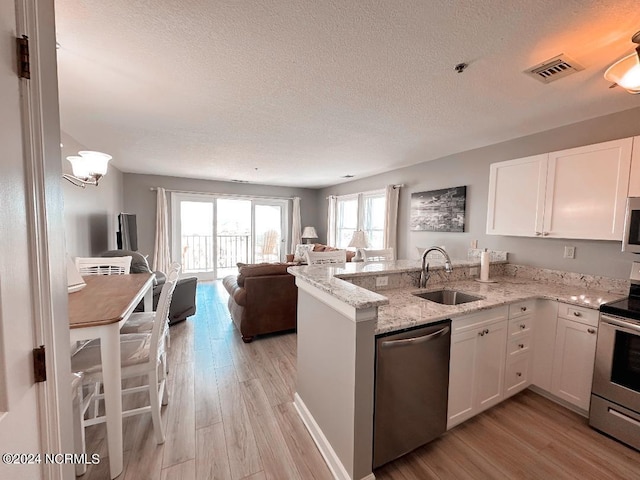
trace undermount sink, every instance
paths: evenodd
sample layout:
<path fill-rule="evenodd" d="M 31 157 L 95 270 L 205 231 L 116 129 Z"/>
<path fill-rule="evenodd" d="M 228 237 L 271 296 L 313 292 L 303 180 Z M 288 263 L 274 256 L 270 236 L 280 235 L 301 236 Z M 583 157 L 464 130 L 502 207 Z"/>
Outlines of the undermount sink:
<path fill-rule="evenodd" d="M 485 297 L 474 295 L 459 291 L 451 290 L 446 290 L 438 290 L 426 292 L 415 292 L 413 295 L 427 300 L 446 305 L 456 305 L 466 303 L 483 299 Z"/>

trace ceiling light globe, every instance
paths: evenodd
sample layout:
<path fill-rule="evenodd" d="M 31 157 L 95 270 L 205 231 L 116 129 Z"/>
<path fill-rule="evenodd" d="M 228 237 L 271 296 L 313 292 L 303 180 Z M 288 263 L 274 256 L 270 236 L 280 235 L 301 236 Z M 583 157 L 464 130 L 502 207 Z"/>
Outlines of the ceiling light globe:
<path fill-rule="evenodd" d="M 625 89 L 630 93 L 636 94 L 640 94 L 640 60 L 637 53 L 635 52 L 630 55 L 623 58 L 608 68 L 604 75 L 606 80 L 619 85 Z"/>

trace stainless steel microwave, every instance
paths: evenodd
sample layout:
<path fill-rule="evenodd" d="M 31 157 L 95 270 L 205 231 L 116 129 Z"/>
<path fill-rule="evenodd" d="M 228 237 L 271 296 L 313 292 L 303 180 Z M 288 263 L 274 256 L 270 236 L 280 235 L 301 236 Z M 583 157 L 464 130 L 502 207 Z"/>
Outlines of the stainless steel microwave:
<path fill-rule="evenodd" d="M 627 197 L 625 224 L 622 245 L 622 251 L 625 252 L 640 253 L 640 197 Z"/>

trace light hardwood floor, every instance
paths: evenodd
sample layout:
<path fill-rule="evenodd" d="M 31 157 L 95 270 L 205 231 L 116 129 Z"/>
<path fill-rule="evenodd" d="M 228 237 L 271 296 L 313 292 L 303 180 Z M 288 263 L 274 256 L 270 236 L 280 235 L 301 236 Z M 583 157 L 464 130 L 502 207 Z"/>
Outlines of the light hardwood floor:
<path fill-rule="evenodd" d="M 159 479 L 193 480 L 222 479 L 240 480 L 331 479 L 331 474 L 292 405 L 296 371 L 296 341 L 294 333 L 260 337 L 250 344 L 243 344 L 229 317 L 226 305 L 227 295 L 220 282 L 199 284 L 197 314 L 186 321 L 171 328 L 170 369 L 169 380 L 170 402 L 163 410 L 167 440 L 162 446 L 155 443 L 150 414 L 124 419 L 125 469 L 119 478 L 128 480 Z M 375 471 L 376 478 L 406 480 L 447 479 L 640 479 L 640 453 L 590 429 L 583 418 L 532 392 L 526 391 L 457 427 L 433 442 Z M 89 467 L 83 480 L 109 479 L 104 425 L 87 428 L 87 452 L 101 454 L 101 464 Z M 131 398 L 128 403 L 140 402 L 141 398 Z"/>

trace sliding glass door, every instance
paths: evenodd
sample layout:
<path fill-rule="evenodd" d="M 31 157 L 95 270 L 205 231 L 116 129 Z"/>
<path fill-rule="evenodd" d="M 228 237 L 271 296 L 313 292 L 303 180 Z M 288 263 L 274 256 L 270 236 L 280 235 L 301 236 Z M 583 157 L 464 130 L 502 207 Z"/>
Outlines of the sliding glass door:
<path fill-rule="evenodd" d="M 288 207 L 288 200 L 271 199 L 179 193 L 172 193 L 172 251 L 174 261 L 180 261 L 183 267 L 183 273 L 197 276 L 202 280 L 212 280 L 237 272 L 237 263 L 252 263 L 282 261 L 286 250 Z"/>

